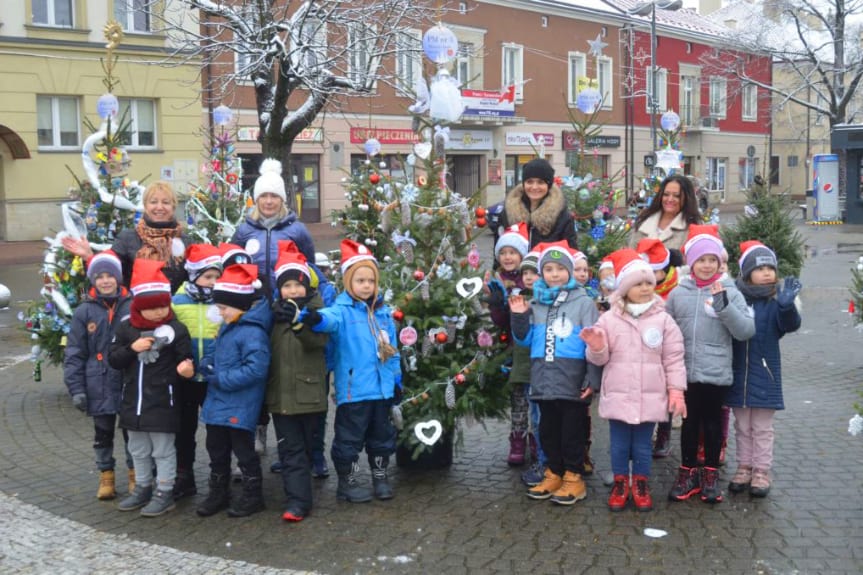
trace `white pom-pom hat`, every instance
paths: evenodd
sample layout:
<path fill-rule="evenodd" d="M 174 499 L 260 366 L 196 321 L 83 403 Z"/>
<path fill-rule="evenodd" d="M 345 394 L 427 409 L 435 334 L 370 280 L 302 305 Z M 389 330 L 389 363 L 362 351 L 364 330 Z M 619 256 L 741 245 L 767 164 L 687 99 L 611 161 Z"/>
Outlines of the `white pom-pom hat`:
<path fill-rule="evenodd" d="M 254 185 L 253 200 L 256 202 L 262 194 L 270 193 L 279 196 L 283 201 L 287 201 L 284 183 L 282 176 L 282 165 L 280 161 L 270 158 L 266 158 L 262 163 L 259 169 L 260 174 Z"/>

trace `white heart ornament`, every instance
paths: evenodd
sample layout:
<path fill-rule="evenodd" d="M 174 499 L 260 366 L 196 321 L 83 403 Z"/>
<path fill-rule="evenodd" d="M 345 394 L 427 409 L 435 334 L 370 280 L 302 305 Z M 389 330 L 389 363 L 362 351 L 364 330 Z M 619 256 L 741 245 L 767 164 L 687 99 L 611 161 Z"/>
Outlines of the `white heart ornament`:
<path fill-rule="evenodd" d="M 431 152 L 432 148 L 432 144 L 428 142 L 421 142 L 414 144 L 413 149 L 416 156 L 425 161 L 429 156 Z"/>
<path fill-rule="evenodd" d="M 440 439 L 443 430 L 440 421 L 436 420 L 431 420 L 427 422 L 420 422 L 415 425 L 414 432 L 419 441 L 428 446 L 432 446 Z"/>
<path fill-rule="evenodd" d="M 473 297 L 479 293 L 482 289 L 482 278 L 461 278 L 456 284 L 456 292 L 462 297 L 468 299 Z"/>

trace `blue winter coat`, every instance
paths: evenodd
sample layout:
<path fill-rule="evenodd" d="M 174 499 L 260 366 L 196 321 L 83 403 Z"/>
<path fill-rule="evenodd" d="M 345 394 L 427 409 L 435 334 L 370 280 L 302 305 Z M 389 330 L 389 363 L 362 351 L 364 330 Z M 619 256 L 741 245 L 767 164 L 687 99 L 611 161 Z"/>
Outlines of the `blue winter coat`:
<path fill-rule="evenodd" d="M 270 332 L 272 325 L 272 317 L 268 302 L 262 299 L 258 301 L 234 323 L 222 325 L 217 336 L 213 370 L 218 376 L 218 383 L 210 379 L 200 417 L 205 424 L 233 427 L 254 432 L 259 418 L 264 398 L 270 361 Z"/>
<path fill-rule="evenodd" d="M 319 310 L 323 320 L 312 329 L 317 332 L 329 333 L 334 354 L 335 388 L 337 405 L 372 400 L 388 399 L 394 396 L 396 377 L 400 375 L 400 358 L 398 352 L 385 362 L 379 361 L 377 342 L 369 328 L 368 305 L 351 297 L 346 291 L 337 296 L 334 306 Z M 374 318 L 379 328 L 384 331 L 391 345 L 396 345 L 395 325 L 389 307 L 381 304 L 374 312 Z"/>
<path fill-rule="evenodd" d="M 780 410 L 784 408 L 781 380 L 781 362 L 779 341 L 785 334 L 796 331 L 801 326 L 801 318 L 794 304 L 785 308 L 781 307 L 775 298 L 754 299 L 750 304 L 754 311 L 755 335 L 747 341 L 734 340 L 733 345 L 733 366 L 734 382 L 726 397 L 725 404 L 731 407 L 759 408 Z"/>
<path fill-rule="evenodd" d="M 110 366 L 107 360 L 111 343 L 117 328 L 123 320 L 129 316 L 130 297 L 125 288 L 121 288 L 121 294 L 112 306 L 107 305 L 105 300 L 97 298 L 95 289 L 91 289 L 89 299 L 84 300 L 75 310 L 67 340 L 63 368 L 64 381 L 71 395 L 87 394 L 87 414 L 91 416 L 116 414 L 119 410 L 123 379 L 122 372 Z"/>

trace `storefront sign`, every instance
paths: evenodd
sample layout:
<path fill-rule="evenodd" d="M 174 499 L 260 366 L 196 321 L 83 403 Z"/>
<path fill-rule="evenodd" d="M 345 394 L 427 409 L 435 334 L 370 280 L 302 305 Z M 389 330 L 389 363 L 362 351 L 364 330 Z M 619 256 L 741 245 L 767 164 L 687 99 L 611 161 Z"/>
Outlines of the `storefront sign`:
<path fill-rule="evenodd" d="M 501 185 L 502 181 L 502 160 L 488 159 L 487 182 L 490 185 Z"/>
<path fill-rule="evenodd" d="M 451 129 L 449 133 L 449 140 L 446 147 L 447 150 L 492 150 L 493 146 L 492 131 L 457 129 Z"/>
<path fill-rule="evenodd" d="M 596 135 L 588 138 L 585 143 L 587 148 L 616 148 L 621 146 L 621 138 L 618 136 L 612 136 Z M 579 141 L 574 131 L 562 131 L 563 150 L 568 151 L 579 151 Z"/>
<path fill-rule="evenodd" d="M 465 106 L 463 114 L 494 117 L 511 117 L 515 115 L 515 106 L 514 99 L 507 90 L 501 92 L 495 91 L 461 89 L 462 101 Z"/>
<path fill-rule="evenodd" d="M 507 146 L 536 146 L 543 145 L 547 147 L 554 147 L 555 139 L 554 134 L 550 133 L 507 132 L 505 142 Z"/>
<path fill-rule="evenodd" d="M 322 143 L 324 139 L 324 131 L 320 126 L 315 128 L 306 128 L 293 140 L 298 143 Z M 237 137 L 238 141 L 257 141 L 261 130 L 257 127 L 242 127 L 237 130 Z"/>
<path fill-rule="evenodd" d="M 350 143 L 364 144 L 368 140 L 373 138 L 377 140 L 382 144 L 406 144 L 419 142 L 419 136 L 410 129 L 395 129 L 373 128 L 355 127 L 350 129 Z"/>

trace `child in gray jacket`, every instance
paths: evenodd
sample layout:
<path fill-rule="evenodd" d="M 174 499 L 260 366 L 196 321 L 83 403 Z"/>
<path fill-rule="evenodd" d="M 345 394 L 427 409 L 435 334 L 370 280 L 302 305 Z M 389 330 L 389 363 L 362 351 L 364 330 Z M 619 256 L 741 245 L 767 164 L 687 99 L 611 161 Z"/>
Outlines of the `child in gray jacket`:
<path fill-rule="evenodd" d="M 725 394 L 733 383 L 732 360 L 732 340 L 747 340 L 755 334 L 754 318 L 743 297 L 730 278 L 724 278 L 719 269 L 723 247 L 716 225 L 691 225 L 688 239 L 684 247 L 686 262 L 691 271 L 690 276 L 681 280 L 668 298 L 666 310 L 676 321 L 684 336 L 687 385 L 685 396 L 688 417 L 684 421 L 681 436 L 682 463 L 676 481 L 669 494 L 670 501 L 682 501 L 700 492 L 702 501 L 709 503 L 720 503 L 723 497 L 719 482 L 719 457 L 722 441 L 722 410 Z M 699 431 L 703 426 L 706 462 L 700 471 L 697 466 L 697 455 Z"/>

